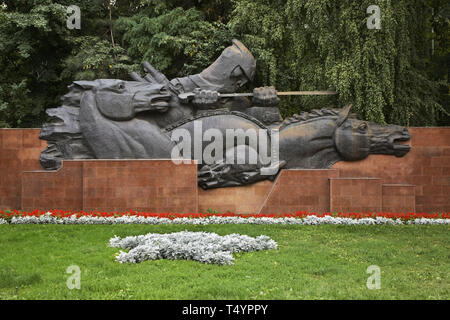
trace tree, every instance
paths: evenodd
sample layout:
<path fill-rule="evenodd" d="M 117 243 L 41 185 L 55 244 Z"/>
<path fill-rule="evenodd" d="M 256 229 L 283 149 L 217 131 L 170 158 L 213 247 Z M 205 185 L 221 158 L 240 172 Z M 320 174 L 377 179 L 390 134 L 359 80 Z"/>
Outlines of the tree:
<path fill-rule="evenodd" d="M 86 79 L 124 77 L 132 70 L 136 70 L 137 66 L 125 54 L 125 50 L 119 46 L 111 46 L 109 37 L 110 25 L 108 21 L 107 4 L 104 0 L 90 0 L 78 1 L 83 14 L 82 30 L 70 30 L 66 28 L 67 8 L 74 1 L 24 0 L 22 1 L 6 1 L 0 8 L 0 68 L 2 72 L 0 76 L 0 127 L 39 127 L 47 120 L 45 109 L 58 106 L 60 97 L 67 91 L 66 87 L 74 80 L 85 78 Z"/>
<path fill-rule="evenodd" d="M 65 8 L 58 4 L 54 4 L 48 1 L 43 4 L 32 4 L 26 1 L 22 4 L 31 8 L 28 12 L 17 11 L 5 6 L 0 11 L 0 67 L 1 71 L 0 76 L 0 125 L 4 126 L 21 127 L 35 126 L 41 123 L 45 117 L 43 112 L 46 108 L 54 103 L 61 88 L 60 76 L 61 68 L 61 58 L 70 52 L 66 44 L 67 30 L 61 26 L 63 21 L 65 24 Z"/>
<path fill-rule="evenodd" d="M 60 97 L 73 80 L 104 78 L 128 79 L 128 73 L 139 69 L 140 62 L 147 60 L 170 78 L 196 73 L 212 63 L 233 38 L 241 39 L 257 58 L 257 73 L 253 86 L 274 85 L 279 91 L 336 89 L 340 94 L 336 97 L 283 97 L 280 106 L 283 116 L 322 107 L 335 107 L 351 103 L 362 118 L 381 123 L 394 123 L 404 125 L 450 125 L 450 118 L 448 74 L 449 66 L 449 6 L 446 0 L 376 0 L 381 12 L 381 29 L 367 29 L 367 8 L 375 2 L 371 0 L 168 0 L 82 0 L 76 1 L 82 12 L 81 30 L 67 30 L 66 25 L 66 7 L 73 4 L 73 0 L 0 0 L 0 123 L 0 127 L 40 127 L 46 120 L 45 109 L 58 106 Z"/>
<path fill-rule="evenodd" d="M 224 24 L 206 22 L 203 12 L 193 8 L 185 10 L 179 7 L 154 17 L 149 17 L 143 14 L 138 14 L 128 18 L 123 17 L 118 20 L 117 25 L 123 33 L 123 41 L 128 49 L 129 55 L 140 60 L 146 60 L 170 77 L 179 77 L 198 72 L 209 65 L 220 53 L 224 48 L 230 44 L 231 34 Z"/>
<path fill-rule="evenodd" d="M 374 2 L 368 0 L 360 1 L 344 0 L 339 2 L 331 0 L 278 0 L 274 1 L 262 0 L 242 0 L 235 2 L 236 6 L 230 23 L 232 31 L 238 34 L 255 54 L 264 67 L 258 78 L 258 83 L 268 82 L 280 89 L 323 89 L 334 88 L 340 93 L 338 101 L 340 105 L 353 103 L 356 111 L 365 119 L 381 123 L 389 122 L 405 125 L 435 125 L 440 116 L 445 116 L 445 111 L 440 103 L 438 89 L 440 83 L 428 76 L 425 62 L 428 56 L 425 31 L 430 17 L 430 8 L 420 0 L 378 0 L 382 15 L 382 26 L 379 30 L 367 28 L 367 8 Z M 282 107 L 287 114 L 299 109 L 306 110 L 329 104 L 327 100 L 312 97 L 304 99 L 293 108 L 290 101 L 285 101 Z"/>

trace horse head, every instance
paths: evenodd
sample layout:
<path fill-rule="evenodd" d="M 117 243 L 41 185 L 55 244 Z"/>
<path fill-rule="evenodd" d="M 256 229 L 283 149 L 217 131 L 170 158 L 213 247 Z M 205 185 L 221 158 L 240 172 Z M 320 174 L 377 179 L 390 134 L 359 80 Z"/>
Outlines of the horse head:
<path fill-rule="evenodd" d="M 345 160 L 353 161 L 365 159 L 370 154 L 377 154 L 394 155 L 401 158 L 409 152 L 411 146 L 399 143 L 410 140 L 410 134 L 406 127 L 395 125 L 380 125 L 370 122 L 359 120 L 349 116 L 351 105 L 342 109 L 339 113 L 336 123 L 337 127 L 335 132 L 334 139 L 336 148 L 340 156 Z"/>
<path fill-rule="evenodd" d="M 164 84 L 150 83 L 134 81 L 128 81 L 109 79 L 102 79 L 93 81 L 77 81 L 73 83 L 85 90 L 90 90 L 94 93 L 97 106 L 100 112 L 105 116 L 114 120 L 128 120 L 133 118 L 138 112 L 149 111 L 155 111 L 164 112 L 168 110 L 170 101 L 173 97 Z"/>

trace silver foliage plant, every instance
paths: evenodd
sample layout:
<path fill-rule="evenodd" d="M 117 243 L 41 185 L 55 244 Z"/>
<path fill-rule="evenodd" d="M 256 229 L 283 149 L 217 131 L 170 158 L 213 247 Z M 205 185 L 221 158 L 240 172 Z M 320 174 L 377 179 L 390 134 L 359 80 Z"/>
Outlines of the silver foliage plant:
<path fill-rule="evenodd" d="M 234 234 L 222 236 L 215 233 L 182 231 L 168 234 L 159 234 L 151 233 L 144 235 L 121 238 L 117 236 L 110 239 L 109 246 L 130 251 L 127 252 L 121 250 L 115 259 L 121 263 L 137 263 L 148 260 L 164 259 L 175 260 L 193 260 L 208 264 L 231 265 L 234 260 L 232 254 L 239 252 L 249 252 L 273 249 L 277 249 L 277 243 L 273 240 L 266 236 L 262 235 L 255 238 L 246 235 Z"/>
<path fill-rule="evenodd" d="M 103 217 L 83 216 L 78 218 L 74 215 L 64 218 L 57 218 L 49 214 L 38 216 L 13 217 L 10 222 L 12 224 L 84 224 L 88 225 L 101 224 L 137 224 L 160 225 L 172 224 L 193 225 L 226 224 L 245 224 L 268 225 L 276 224 L 277 225 L 322 225 L 326 224 L 353 225 L 403 225 L 408 224 L 423 225 L 427 224 L 440 225 L 446 225 L 450 224 L 450 219 L 431 219 L 421 218 L 405 221 L 398 219 L 380 217 L 372 218 L 364 218 L 358 219 L 328 216 L 322 217 L 312 216 L 308 216 L 304 218 L 273 218 L 265 217 L 257 218 L 251 217 L 247 218 L 239 217 L 227 217 L 213 216 L 205 218 L 174 218 L 176 219 L 136 216 L 108 217 Z"/>

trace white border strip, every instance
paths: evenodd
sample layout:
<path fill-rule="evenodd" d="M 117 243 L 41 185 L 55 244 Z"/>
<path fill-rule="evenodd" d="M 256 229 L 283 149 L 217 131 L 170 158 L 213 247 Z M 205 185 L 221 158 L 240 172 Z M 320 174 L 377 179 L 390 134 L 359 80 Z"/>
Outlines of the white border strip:
<path fill-rule="evenodd" d="M 429 219 L 423 218 L 405 221 L 398 219 L 380 217 L 372 218 L 362 218 L 358 219 L 326 216 L 324 217 L 310 216 L 303 218 L 292 218 L 288 217 L 276 218 L 261 217 L 261 218 L 224 217 L 214 216 L 203 218 L 173 218 L 175 219 L 137 216 L 107 217 L 101 217 L 83 216 L 78 218 L 74 215 L 70 217 L 59 218 L 47 214 L 39 216 L 13 217 L 9 223 L 14 225 L 23 224 L 65 224 L 88 225 L 136 224 L 155 225 L 198 225 L 241 224 L 264 225 L 323 225 L 327 224 L 340 225 L 406 225 L 410 224 L 419 225 L 450 225 L 450 219 Z M 0 224 L 7 224 L 6 219 L 0 219 Z"/>

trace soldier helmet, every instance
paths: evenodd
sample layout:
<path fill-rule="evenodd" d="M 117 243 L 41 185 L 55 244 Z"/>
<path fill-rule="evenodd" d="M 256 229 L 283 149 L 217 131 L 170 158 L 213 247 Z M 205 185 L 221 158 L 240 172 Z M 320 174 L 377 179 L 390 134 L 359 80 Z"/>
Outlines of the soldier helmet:
<path fill-rule="evenodd" d="M 236 63 L 241 67 L 243 71 L 250 81 L 252 81 L 254 77 L 256 68 L 256 62 L 254 57 L 252 54 L 242 42 L 234 38 L 232 41 L 233 46 L 230 47 L 236 59 Z"/>
<path fill-rule="evenodd" d="M 250 81 L 252 81 L 254 77 L 256 69 L 256 62 L 253 56 L 243 43 L 233 38 L 231 46 L 227 47 L 212 65 L 205 69 L 199 74 L 189 77 L 198 87 L 210 90 L 215 90 L 221 92 L 234 92 L 237 88 L 238 82 L 231 76 L 234 70 L 239 67 L 245 76 Z"/>

